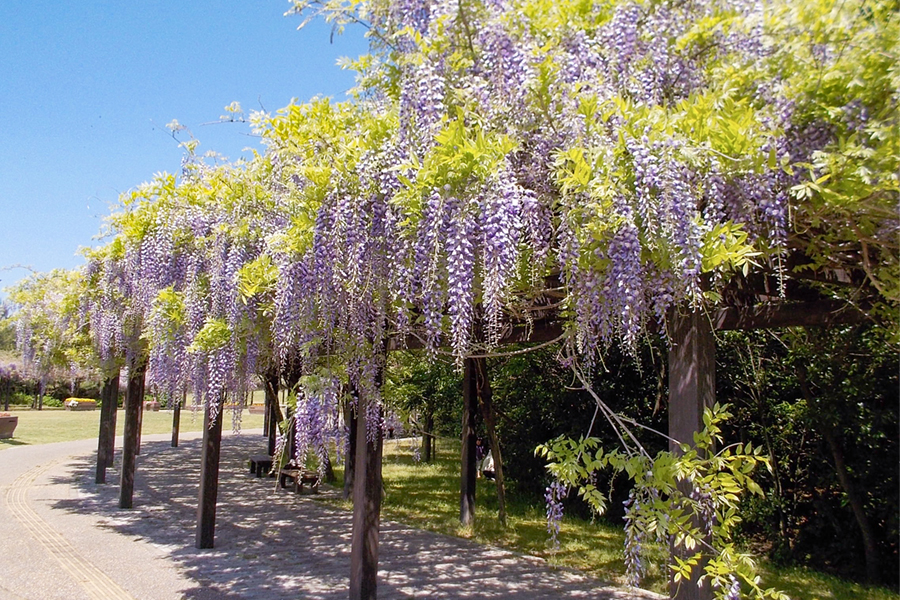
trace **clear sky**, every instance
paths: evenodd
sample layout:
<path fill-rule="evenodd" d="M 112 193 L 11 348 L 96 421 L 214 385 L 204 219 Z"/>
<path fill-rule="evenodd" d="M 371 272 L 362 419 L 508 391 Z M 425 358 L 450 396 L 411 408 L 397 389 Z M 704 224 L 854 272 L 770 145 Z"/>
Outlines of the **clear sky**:
<path fill-rule="evenodd" d="M 272 113 L 295 98 L 303 102 L 319 94 L 341 100 L 353 85 L 353 73 L 335 66 L 341 56 L 355 57 L 366 52 L 366 42 L 358 29 L 332 39 L 329 25 L 316 21 L 297 31 L 301 18 L 283 15 L 292 5 L 286 0 L 162 0 L 124 1 L 0 0 L 0 108 L 4 121 L 0 128 L 0 290 L 28 275 L 28 271 L 11 265 L 26 265 L 40 272 L 83 265 L 77 248 L 98 243 L 94 239 L 119 194 L 149 179 L 158 171 L 178 172 L 183 152 L 164 126 L 175 118 L 190 129 L 201 144 L 199 151 L 213 150 L 234 159 L 247 147 L 260 147 L 246 123 L 213 124 L 232 101 L 239 101 L 246 111 L 263 109 Z"/>

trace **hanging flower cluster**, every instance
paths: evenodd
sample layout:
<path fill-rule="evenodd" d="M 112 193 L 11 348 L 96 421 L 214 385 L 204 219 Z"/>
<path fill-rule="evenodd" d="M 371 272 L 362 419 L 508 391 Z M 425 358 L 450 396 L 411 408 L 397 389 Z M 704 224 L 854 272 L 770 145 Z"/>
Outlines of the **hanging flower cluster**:
<path fill-rule="evenodd" d="M 877 141 L 895 117 L 896 97 L 885 95 L 886 62 L 855 47 L 841 55 L 828 50 L 835 41 L 823 38 L 809 59 L 835 79 L 845 75 L 847 61 L 864 62 L 876 81 L 851 100 L 850 91 L 809 89 L 808 73 L 783 68 L 788 57 L 777 36 L 801 17 L 777 2 L 617 2 L 600 6 L 530 0 L 295 3 L 297 12 L 318 11 L 338 24 L 367 19 L 374 53 L 352 64 L 360 71 L 360 86 L 344 104 L 321 99 L 252 117 L 267 150 L 250 162 L 234 165 L 208 164 L 189 152 L 180 177 L 164 174 L 124 196 L 122 211 L 110 219 L 111 244 L 89 254 L 84 312 L 101 358 L 147 356 L 150 381 L 175 398 L 189 388 L 206 406 L 218 406 L 224 394 L 245 394 L 253 374 L 269 367 L 314 374 L 324 357 L 340 357 L 347 366 L 341 380 L 365 393 L 370 364 L 392 336 L 417 337 L 432 352 L 449 345 L 459 365 L 476 345 L 494 346 L 547 287 L 562 287 L 560 312 L 587 366 L 611 343 L 633 349 L 642 334 L 663 324 L 670 308 L 687 303 L 695 306 L 721 298 L 731 281 L 753 266 L 783 275 L 788 252 L 801 248 L 810 264 L 835 264 L 845 254 L 825 256 L 795 229 L 821 223 L 841 185 L 858 184 L 871 192 L 861 202 L 881 218 L 843 225 L 835 236 L 856 228 L 869 278 L 889 302 L 897 300 L 891 274 L 897 267 L 889 240 L 897 230 L 895 157 Z M 897 24 L 883 10 L 874 22 L 839 13 L 849 35 L 872 44 Z M 841 163 L 840 149 L 851 142 L 871 164 L 864 184 Z M 797 62 L 809 53 L 792 47 Z M 764 15 L 777 10 L 776 25 Z"/>

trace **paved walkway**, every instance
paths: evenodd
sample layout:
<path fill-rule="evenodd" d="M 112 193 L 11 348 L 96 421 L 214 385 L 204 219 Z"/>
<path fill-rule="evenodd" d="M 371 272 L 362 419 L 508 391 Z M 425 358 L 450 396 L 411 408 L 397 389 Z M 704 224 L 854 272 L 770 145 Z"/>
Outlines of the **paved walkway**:
<path fill-rule="evenodd" d="M 136 478 L 134 510 L 117 509 L 119 453 L 105 485 L 94 485 L 96 440 L 7 448 L 0 453 L 0 600 L 154 600 L 187 599 L 195 600 L 346 599 L 349 574 L 351 514 L 276 488 L 273 480 L 249 477 L 245 457 L 258 453 L 265 441 L 254 431 L 238 436 L 223 437 L 215 549 L 201 551 L 194 548 L 199 452 L 197 434 L 184 434 L 180 448 L 170 448 L 168 435 L 144 437 Z M 569 598 L 612 599 L 660 597 L 653 594 L 613 587 L 575 572 L 551 568 L 542 560 L 388 522 L 382 522 L 378 597 L 385 600 L 408 600 L 424 598 L 500 598 L 518 600 Z"/>

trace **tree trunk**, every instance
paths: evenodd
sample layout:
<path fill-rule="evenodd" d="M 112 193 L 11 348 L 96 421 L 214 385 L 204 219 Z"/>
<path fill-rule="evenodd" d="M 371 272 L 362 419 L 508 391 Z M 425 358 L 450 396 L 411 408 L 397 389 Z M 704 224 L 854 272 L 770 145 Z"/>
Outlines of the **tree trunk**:
<path fill-rule="evenodd" d="M 780 539 L 775 542 L 782 548 L 786 547 L 792 551 L 793 541 L 784 507 L 785 503 L 779 457 L 775 453 L 769 432 L 769 424 L 766 419 L 765 402 L 760 394 L 754 394 L 757 404 L 762 430 L 772 472 L 778 517 Z"/>
<path fill-rule="evenodd" d="M 336 480 L 336 476 L 334 470 L 333 464 L 328 455 L 325 455 L 322 467 L 323 475 L 325 483 L 333 484 Z"/>
<path fill-rule="evenodd" d="M 864 547 L 864 556 L 867 581 L 871 584 L 879 583 L 877 540 L 866 512 L 864 502 L 846 466 L 841 444 L 835 435 L 832 426 L 821 418 L 814 419 L 816 427 L 825 439 L 834 460 L 834 468 L 838 481 L 846 495 L 855 519 L 860 530 Z M 809 407 L 816 407 L 817 402 L 808 384 L 805 368 L 800 367 L 797 372 L 801 391 Z M 814 411 L 814 413 L 821 415 L 821 411 Z"/>
<path fill-rule="evenodd" d="M 466 358 L 464 363 L 463 386 L 463 407 L 461 440 L 462 444 L 461 453 L 460 510 L 460 521 L 463 526 L 470 526 L 474 525 L 477 468 L 476 461 L 476 429 L 477 395 L 476 370 L 473 359 Z"/>
<path fill-rule="evenodd" d="M 828 445 L 834 461 L 834 467 L 839 483 L 847 495 L 849 503 L 862 535 L 864 546 L 864 553 L 867 581 L 871 584 L 879 583 L 878 555 L 876 538 L 865 510 L 864 502 L 846 467 L 842 448 L 831 427 L 827 425 L 820 425 L 820 430 Z"/>
<path fill-rule="evenodd" d="M 478 395 L 484 421 L 491 446 L 491 452 L 494 462 L 495 476 L 498 498 L 498 517 L 501 523 L 506 526 L 505 488 L 503 470 L 503 464 L 499 440 L 496 431 L 496 421 L 492 399 L 492 390 L 485 358 L 474 359 L 477 375 Z"/>

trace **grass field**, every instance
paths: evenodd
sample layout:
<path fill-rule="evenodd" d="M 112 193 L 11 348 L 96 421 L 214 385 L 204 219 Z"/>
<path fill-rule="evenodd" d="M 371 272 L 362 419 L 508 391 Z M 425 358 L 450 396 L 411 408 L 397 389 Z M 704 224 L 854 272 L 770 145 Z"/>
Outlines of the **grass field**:
<path fill-rule="evenodd" d="M 99 432 L 99 424 L 100 410 L 88 411 L 67 411 L 63 409 L 46 408 L 42 411 L 28 410 L 10 410 L 11 414 L 19 417 L 13 438 L 0 440 L 0 450 L 15 445 L 38 444 L 96 438 Z M 142 434 L 170 433 L 172 429 L 172 411 L 144 411 L 142 423 Z M 203 423 L 202 412 L 193 413 L 189 408 L 181 412 L 180 431 L 201 431 Z M 249 415 L 245 410 L 242 417 L 242 427 L 248 429 L 261 428 L 263 423 L 263 415 Z M 119 409 L 116 421 L 117 435 L 122 435 L 124 428 L 124 412 Z M 226 411 L 225 428 L 231 427 L 232 423 L 230 411 Z"/>
<path fill-rule="evenodd" d="M 563 519 L 558 549 L 554 549 L 549 541 L 543 505 L 528 505 L 508 498 L 508 525 L 502 528 L 497 518 L 496 488 L 493 482 L 478 480 L 475 529 L 461 528 L 459 521 L 459 445 L 442 440 L 439 444 L 438 460 L 433 464 L 415 463 L 409 442 L 392 440 L 385 443 L 383 470 L 385 495 L 382 510 L 383 518 L 450 535 L 469 538 L 481 543 L 495 545 L 544 558 L 552 564 L 580 569 L 606 581 L 624 584 L 623 531 L 621 527 L 569 517 Z M 786 591 L 794 600 L 899 600 L 900 595 L 884 589 L 870 588 L 804 569 L 781 568 L 761 559 L 759 563 L 764 586 Z M 665 548 L 655 549 L 654 562 L 642 587 L 666 594 Z M 339 482 L 342 474 L 337 470 Z"/>

